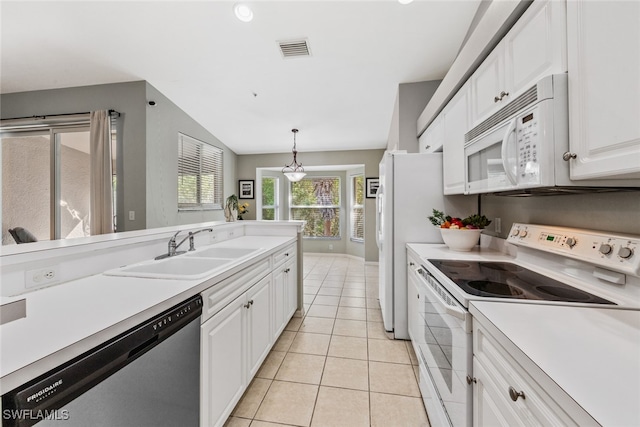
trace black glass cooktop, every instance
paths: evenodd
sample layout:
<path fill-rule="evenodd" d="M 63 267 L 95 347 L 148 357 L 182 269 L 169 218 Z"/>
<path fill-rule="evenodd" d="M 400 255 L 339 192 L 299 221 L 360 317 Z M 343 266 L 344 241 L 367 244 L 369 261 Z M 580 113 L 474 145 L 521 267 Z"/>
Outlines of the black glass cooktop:
<path fill-rule="evenodd" d="M 434 260 L 430 259 L 429 262 L 437 268 L 464 291 L 469 294 L 482 297 L 487 297 L 555 301 L 596 304 L 616 304 L 609 301 L 561 282 L 514 264 L 505 262 Z"/>

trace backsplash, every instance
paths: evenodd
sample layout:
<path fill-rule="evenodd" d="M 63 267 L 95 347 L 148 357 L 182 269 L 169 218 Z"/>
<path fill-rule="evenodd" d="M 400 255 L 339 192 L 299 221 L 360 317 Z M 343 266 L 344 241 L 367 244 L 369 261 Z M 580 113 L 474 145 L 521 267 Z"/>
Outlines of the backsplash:
<path fill-rule="evenodd" d="M 489 225 L 486 232 L 491 235 L 495 235 L 506 238 L 510 228 L 514 222 L 550 225 L 572 227 L 640 235 L 640 191 L 626 191 L 622 192 L 574 194 L 568 195 L 519 197 L 510 197 L 490 195 L 481 196 L 482 213 L 491 219 L 501 217 L 501 233 L 495 233 L 494 224 Z"/>

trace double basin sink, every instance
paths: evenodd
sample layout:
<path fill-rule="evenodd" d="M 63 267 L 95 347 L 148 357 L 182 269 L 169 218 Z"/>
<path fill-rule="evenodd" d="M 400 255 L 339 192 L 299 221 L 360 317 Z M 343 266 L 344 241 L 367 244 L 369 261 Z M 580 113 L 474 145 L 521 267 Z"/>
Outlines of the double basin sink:
<path fill-rule="evenodd" d="M 147 261 L 104 272 L 105 275 L 163 279 L 176 279 L 189 280 L 202 279 L 213 274 L 229 265 L 249 258 L 263 251 L 263 248 L 243 248 L 214 246 L 208 248 L 204 248 L 160 260 Z"/>

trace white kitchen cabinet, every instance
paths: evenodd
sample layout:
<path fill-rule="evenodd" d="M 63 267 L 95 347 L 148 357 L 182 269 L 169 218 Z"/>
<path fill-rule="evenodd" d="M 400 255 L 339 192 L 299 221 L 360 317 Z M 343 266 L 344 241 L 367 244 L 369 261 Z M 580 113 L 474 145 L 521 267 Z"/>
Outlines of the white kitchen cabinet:
<path fill-rule="evenodd" d="M 470 127 L 474 127 L 521 94 L 546 75 L 562 73 L 567 72 L 566 41 L 566 3 L 562 1 L 548 0 L 550 1 L 536 0 L 525 12 L 473 74 L 470 79 L 471 115 L 472 119 Z"/>
<path fill-rule="evenodd" d="M 247 322 L 248 329 L 247 333 L 248 351 L 248 373 L 247 384 L 253 378 L 263 361 L 266 357 L 272 345 L 275 341 L 271 333 L 271 313 L 272 309 L 271 296 L 271 276 L 267 276 L 254 286 L 247 293 L 247 302 L 244 307 L 246 308 Z M 245 306 L 249 303 L 249 307 Z"/>
<path fill-rule="evenodd" d="M 298 301 L 298 291 L 297 268 L 296 261 L 294 257 L 285 263 L 285 280 L 286 286 L 285 285 L 286 292 L 285 319 L 287 323 L 295 313 L 297 309 Z"/>
<path fill-rule="evenodd" d="M 274 341 L 271 332 L 271 274 L 261 280 L 204 323 L 201 327 L 201 426 L 222 426 L 241 397 L 269 351 Z"/>
<path fill-rule="evenodd" d="M 201 326 L 201 388 L 200 425 L 204 427 L 222 425 L 243 394 L 247 385 L 246 376 L 246 351 L 247 342 L 245 329 L 246 315 L 246 297 L 239 297 L 211 318 Z"/>
<path fill-rule="evenodd" d="M 443 114 L 441 112 L 434 120 L 419 138 L 419 153 L 430 153 L 442 151 L 444 140 Z"/>
<path fill-rule="evenodd" d="M 444 144 L 443 147 L 443 191 L 445 195 L 464 194 L 465 190 L 465 159 L 464 154 L 465 134 L 469 129 L 469 117 L 470 113 L 469 92 L 469 85 L 467 82 L 458 92 L 447 105 L 443 111 Z"/>
<path fill-rule="evenodd" d="M 419 313 L 420 295 L 419 284 L 415 277 L 415 269 L 419 267 L 419 263 L 414 255 L 408 251 L 407 256 L 407 273 L 408 307 L 407 311 L 408 315 L 408 333 L 410 338 L 414 344 L 418 338 L 416 334 L 418 333 L 419 329 L 420 316 Z"/>
<path fill-rule="evenodd" d="M 547 390 L 538 383 L 534 373 L 527 372 L 502 345 L 497 338 L 492 335 L 496 333 L 493 325 L 486 327 L 474 317 L 473 330 L 473 369 L 474 375 L 473 426 L 525 426 L 540 425 L 545 426 L 556 425 L 571 426 L 592 425 L 596 422 L 567 395 L 558 390 Z"/>
<path fill-rule="evenodd" d="M 274 263 L 273 274 L 273 281 L 272 285 L 273 289 L 273 310 L 272 317 L 274 336 L 279 336 L 286 326 L 288 322 L 295 312 L 297 308 L 298 283 L 297 282 L 296 251 L 295 246 L 291 246 L 281 251 L 273 256 Z"/>
<path fill-rule="evenodd" d="M 570 177 L 575 180 L 599 178 L 640 178 L 640 1 L 569 1 L 567 7 L 567 39 L 568 43 L 570 150 L 575 156 L 570 162 Z"/>

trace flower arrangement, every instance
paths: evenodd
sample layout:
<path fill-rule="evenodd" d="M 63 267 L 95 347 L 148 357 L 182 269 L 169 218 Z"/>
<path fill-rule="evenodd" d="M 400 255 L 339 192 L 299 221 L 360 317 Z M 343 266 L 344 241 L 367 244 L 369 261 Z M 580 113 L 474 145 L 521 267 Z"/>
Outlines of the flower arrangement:
<path fill-rule="evenodd" d="M 433 215 L 428 217 L 431 223 L 435 226 L 446 229 L 483 229 L 491 223 L 486 216 L 482 215 L 474 214 L 462 219 L 447 215 L 443 212 L 433 209 Z"/>
<path fill-rule="evenodd" d="M 250 203 L 246 202 L 238 206 L 238 212 L 237 216 L 238 220 L 243 220 L 242 214 L 243 215 L 249 212 L 248 208 Z"/>

